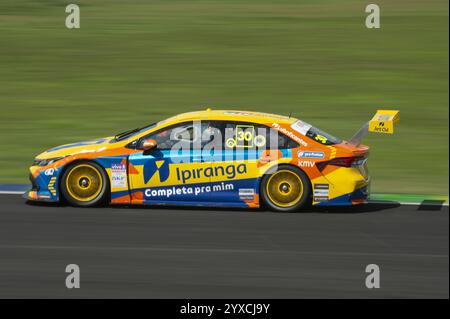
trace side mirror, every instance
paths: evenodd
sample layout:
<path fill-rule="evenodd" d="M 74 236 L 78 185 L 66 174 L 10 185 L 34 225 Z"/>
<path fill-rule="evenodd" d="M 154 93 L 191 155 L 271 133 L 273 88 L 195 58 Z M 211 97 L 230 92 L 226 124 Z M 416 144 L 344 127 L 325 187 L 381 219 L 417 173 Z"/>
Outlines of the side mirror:
<path fill-rule="evenodd" d="M 157 142 L 155 140 L 151 139 L 146 139 L 148 140 L 144 140 L 142 147 L 143 147 L 144 152 L 149 151 L 156 148 L 157 146 Z"/>

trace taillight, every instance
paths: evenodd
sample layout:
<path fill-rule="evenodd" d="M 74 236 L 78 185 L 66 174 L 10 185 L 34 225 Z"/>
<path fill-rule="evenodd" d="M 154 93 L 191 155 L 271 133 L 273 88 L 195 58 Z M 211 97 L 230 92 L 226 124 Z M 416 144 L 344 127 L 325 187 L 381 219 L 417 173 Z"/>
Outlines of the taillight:
<path fill-rule="evenodd" d="M 341 158 L 337 158 L 333 159 L 328 162 L 328 165 L 340 166 L 345 167 L 351 167 L 355 159 L 354 157 L 345 157 Z"/>
<path fill-rule="evenodd" d="M 360 157 L 343 157 L 335 158 L 331 160 L 326 162 L 322 162 L 317 164 L 319 170 L 323 170 L 326 166 L 330 165 L 344 167 L 355 167 L 363 165 L 367 159 L 364 157 L 358 156 Z"/>

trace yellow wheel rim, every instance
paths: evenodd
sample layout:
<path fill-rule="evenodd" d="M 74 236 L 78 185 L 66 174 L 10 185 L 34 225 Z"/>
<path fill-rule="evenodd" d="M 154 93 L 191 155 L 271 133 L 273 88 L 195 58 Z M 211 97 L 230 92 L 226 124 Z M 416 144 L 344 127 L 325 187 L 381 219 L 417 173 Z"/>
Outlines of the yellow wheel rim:
<path fill-rule="evenodd" d="M 88 202 L 93 200 L 98 197 L 101 192 L 103 184 L 102 176 L 98 169 L 91 165 L 87 164 L 83 164 L 75 166 L 71 169 L 67 175 L 66 182 L 66 188 L 71 197 L 81 202 Z"/>
<path fill-rule="evenodd" d="M 271 202 L 276 205 L 280 207 L 291 207 L 297 204 L 300 200 L 303 194 L 304 190 L 303 184 L 301 179 L 296 173 L 289 170 L 280 170 L 271 175 L 266 185 L 266 192 Z"/>

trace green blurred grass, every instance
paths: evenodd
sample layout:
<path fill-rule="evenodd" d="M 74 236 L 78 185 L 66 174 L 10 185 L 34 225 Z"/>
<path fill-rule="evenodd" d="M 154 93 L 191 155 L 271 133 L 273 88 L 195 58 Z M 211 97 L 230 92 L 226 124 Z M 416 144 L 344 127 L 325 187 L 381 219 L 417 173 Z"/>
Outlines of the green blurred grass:
<path fill-rule="evenodd" d="M 223 0 L 212 1 L 110 1 L 91 0 L 75 1 L 81 8 L 81 30 L 65 29 L 65 5 L 72 2 L 53 0 L 16 0 L 0 2 L 0 183 L 27 183 L 27 167 L 36 154 L 55 145 L 109 135 L 181 112 L 206 107 L 267 111 L 299 117 L 337 136 L 348 138 L 379 108 L 397 108 L 401 110 L 401 122 L 394 136 L 371 135 L 364 141 L 372 147 L 370 166 L 373 179 L 372 190 L 378 192 L 448 194 L 448 0 L 389 0 L 377 1 L 381 8 L 382 28 L 378 30 L 364 28 L 366 2 L 360 0 L 280 1 Z"/>

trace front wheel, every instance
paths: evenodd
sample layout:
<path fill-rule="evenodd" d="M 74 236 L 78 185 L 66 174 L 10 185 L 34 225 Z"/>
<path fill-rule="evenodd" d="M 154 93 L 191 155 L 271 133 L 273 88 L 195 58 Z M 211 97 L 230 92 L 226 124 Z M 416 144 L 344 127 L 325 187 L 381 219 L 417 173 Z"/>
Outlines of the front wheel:
<path fill-rule="evenodd" d="M 108 177 L 102 167 L 95 163 L 86 161 L 75 163 L 69 166 L 62 176 L 60 187 L 63 196 L 71 205 L 84 207 L 97 206 L 105 203 L 108 195 Z"/>
<path fill-rule="evenodd" d="M 305 205 L 309 200 L 311 192 L 311 188 L 309 180 L 305 173 L 301 170 L 299 168 L 288 165 L 280 165 L 277 170 L 269 174 L 263 175 L 261 186 L 261 195 L 264 203 L 273 210 L 283 212 L 292 212 L 296 211 Z"/>

